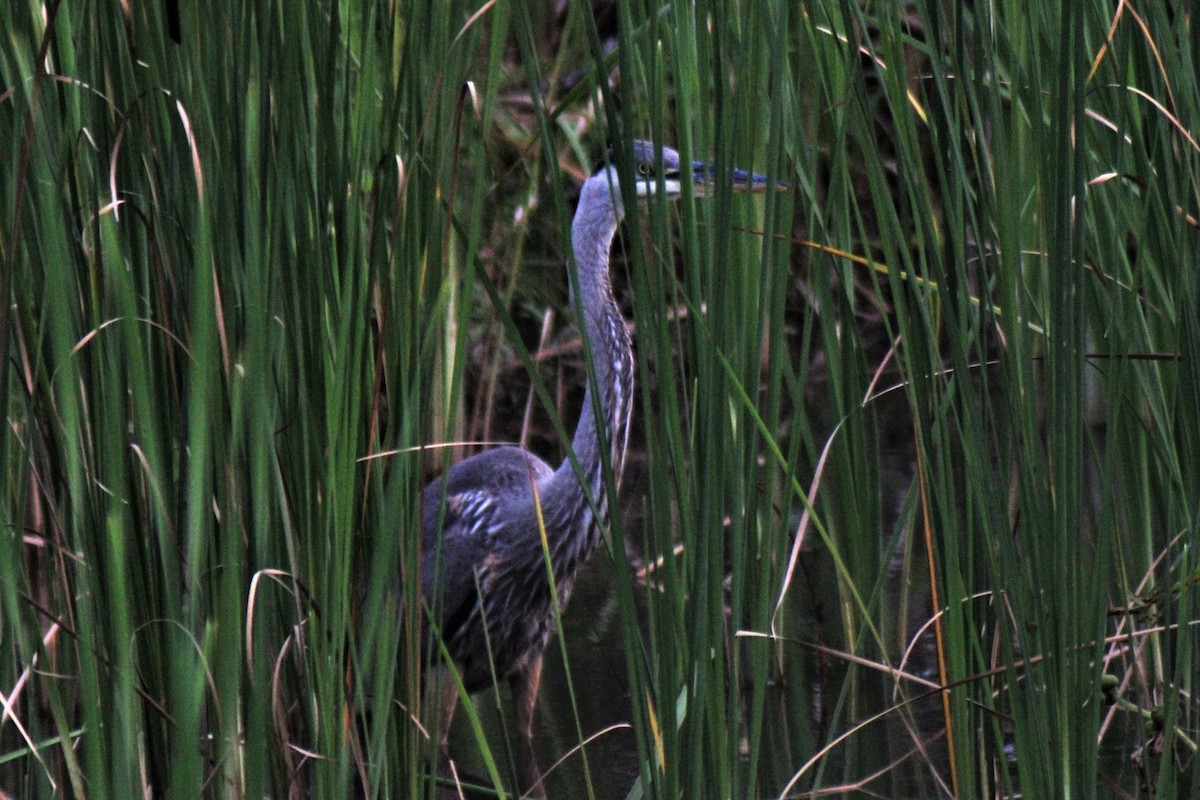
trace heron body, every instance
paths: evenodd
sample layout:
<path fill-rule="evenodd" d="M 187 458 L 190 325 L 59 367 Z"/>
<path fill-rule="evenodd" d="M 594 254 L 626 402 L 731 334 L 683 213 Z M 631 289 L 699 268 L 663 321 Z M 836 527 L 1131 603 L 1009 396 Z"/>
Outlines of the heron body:
<path fill-rule="evenodd" d="M 518 764 L 525 790 L 540 782 L 531 747 L 533 710 L 540 678 L 542 654 L 556 623 L 547 556 L 560 609 L 566 606 L 578 569 L 596 549 L 608 520 L 608 492 L 604 483 L 606 457 L 616 480 L 620 478 L 626 447 L 633 387 L 633 355 L 626 325 L 612 292 L 609 270 L 610 247 L 624 213 L 615 162 L 608 164 L 584 183 L 572 227 L 573 261 L 570 272 L 574 310 L 591 352 L 594 380 L 587 382 L 580 418 L 571 444 L 580 472 L 568 457 L 555 469 L 531 453 L 515 447 L 501 447 L 467 458 L 424 489 L 422 587 L 428 614 L 467 691 L 473 693 L 503 680 L 512 684 L 518 731 L 527 747 Z M 712 180 L 712 169 L 702 163 L 682 166 L 677 152 L 638 140 L 632 144 L 639 198 L 661 191 L 669 196 L 679 196 L 683 180 L 692 183 L 698 195 Z M 442 680 L 443 744 L 457 697 L 453 682 Z M 763 177 L 735 170 L 732 184 L 741 189 L 766 189 Z"/>

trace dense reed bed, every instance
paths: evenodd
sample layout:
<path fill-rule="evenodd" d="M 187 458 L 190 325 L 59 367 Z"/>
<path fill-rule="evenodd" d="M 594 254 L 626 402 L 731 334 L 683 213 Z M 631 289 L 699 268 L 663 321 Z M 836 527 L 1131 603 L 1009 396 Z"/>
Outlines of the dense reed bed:
<path fill-rule="evenodd" d="M 791 188 L 751 201 L 718 184 L 710 197 L 651 203 L 623 226 L 613 266 L 639 354 L 633 446 L 619 513 L 594 569 L 604 590 L 568 608 L 542 696 L 551 797 L 1190 797 L 1198 793 L 1200 403 L 1200 144 L 1200 37 L 1186 3 L 856 3 L 826 0 L 725 3 L 112 3 L 15 0 L 0 6 L 0 396 L 4 404 L 0 554 L 0 791 L 23 798 L 458 796 L 435 768 L 436 714 L 421 685 L 419 487 L 482 444 L 518 441 L 557 462 L 576 418 L 587 362 L 570 317 L 565 268 L 576 188 L 609 142 L 651 137 L 721 167 L 750 166 Z M 452 744 L 483 793 L 512 788 L 503 703 L 487 692 L 460 711 Z M 606 655 L 611 681 L 594 682 L 575 642 L 618 641 Z M 605 747 L 616 740 L 632 767 L 615 773 Z"/>

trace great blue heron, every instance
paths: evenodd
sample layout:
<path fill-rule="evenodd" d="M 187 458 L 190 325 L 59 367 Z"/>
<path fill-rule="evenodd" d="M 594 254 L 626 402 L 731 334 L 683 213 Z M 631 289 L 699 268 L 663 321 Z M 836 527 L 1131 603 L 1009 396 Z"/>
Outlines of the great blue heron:
<path fill-rule="evenodd" d="M 503 680 L 510 682 L 521 749 L 517 758 L 522 790 L 540 792 L 540 777 L 532 751 L 532 722 L 545 645 L 556 627 L 546 552 L 560 609 L 566 606 L 579 567 L 594 551 L 609 520 L 602 448 L 607 445 L 612 475 L 619 479 L 625 454 L 633 386 L 633 359 L 626 323 L 612 293 L 609 271 L 610 246 L 624 213 L 616 160 L 612 160 L 584 183 L 572 227 L 572 301 L 591 353 L 599 414 L 593 404 L 592 382 L 588 382 L 572 446 L 583 479 L 568 457 L 556 470 L 530 452 L 511 446 L 488 450 L 462 461 L 424 490 L 422 588 L 429 617 L 470 694 Z M 635 140 L 631 154 L 639 199 L 661 192 L 678 198 L 685 182 L 691 182 L 696 195 L 702 194 L 714 184 L 714 168 L 702 163 L 682 165 L 677 151 Z M 443 754 L 459 692 L 443 670 L 441 684 Z M 730 178 L 735 191 L 761 191 L 769 187 L 765 177 L 735 169 Z"/>

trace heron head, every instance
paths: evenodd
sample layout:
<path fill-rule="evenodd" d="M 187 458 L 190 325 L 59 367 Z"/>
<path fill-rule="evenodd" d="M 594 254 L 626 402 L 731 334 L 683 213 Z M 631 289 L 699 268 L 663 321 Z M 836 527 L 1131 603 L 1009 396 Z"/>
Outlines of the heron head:
<path fill-rule="evenodd" d="M 632 153 L 636 179 L 636 195 L 641 199 L 660 193 L 670 198 L 681 196 L 684 182 L 691 182 L 693 196 L 701 196 L 710 193 L 716 185 L 718 173 L 713 165 L 697 161 L 685 166 L 676 150 L 643 140 L 634 140 Z M 763 175 L 740 169 L 731 169 L 730 174 L 731 187 L 733 192 L 764 192 L 770 190 L 787 188 L 784 184 L 770 181 Z"/>

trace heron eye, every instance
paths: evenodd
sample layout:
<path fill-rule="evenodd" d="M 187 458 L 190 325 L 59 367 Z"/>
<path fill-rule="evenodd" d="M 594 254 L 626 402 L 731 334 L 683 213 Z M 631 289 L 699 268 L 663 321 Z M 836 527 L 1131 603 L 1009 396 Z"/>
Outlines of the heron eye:
<path fill-rule="evenodd" d="M 637 165 L 637 171 L 640 176 L 645 177 L 649 177 L 652 171 L 651 167 L 648 163 L 642 162 Z"/>

